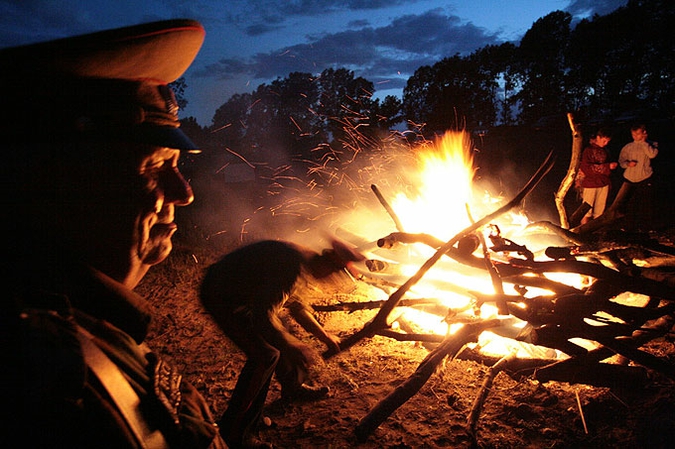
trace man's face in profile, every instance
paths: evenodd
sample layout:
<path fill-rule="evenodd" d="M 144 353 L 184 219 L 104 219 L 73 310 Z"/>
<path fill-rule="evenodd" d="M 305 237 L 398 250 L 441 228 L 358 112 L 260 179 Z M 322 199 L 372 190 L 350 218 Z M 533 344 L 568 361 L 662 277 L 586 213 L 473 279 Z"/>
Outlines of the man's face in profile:
<path fill-rule="evenodd" d="M 174 219 L 175 207 L 189 205 L 193 200 L 192 190 L 178 170 L 179 150 L 140 144 L 119 144 L 91 142 L 89 148 L 85 148 L 82 175 L 76 183 L 82 182 L 78 196 L 82 203 L 74 217 L 72 227 L 79 230 L 73 237 L 86 255 L 88 263 L 131 288 L 135 287 L 151 266 L 164 261 L 172 249 L 171 238 L 177 229 Z"/>

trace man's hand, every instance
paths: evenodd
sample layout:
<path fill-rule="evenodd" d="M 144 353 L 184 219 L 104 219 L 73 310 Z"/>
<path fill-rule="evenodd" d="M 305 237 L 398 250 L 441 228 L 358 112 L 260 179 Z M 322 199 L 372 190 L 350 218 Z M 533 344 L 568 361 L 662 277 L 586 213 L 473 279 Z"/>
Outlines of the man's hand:
<path fill-rule="evenodd" d="M 332 334 L 328 333 L 326 333 L 326 337 L 324 341 L 323 341 L 326 345 L 327 346 L 327 350 L 332 353 L 339 353 L 341 349 L 340 348 L 340 342 L 341 342 L 340 338 Z"/>

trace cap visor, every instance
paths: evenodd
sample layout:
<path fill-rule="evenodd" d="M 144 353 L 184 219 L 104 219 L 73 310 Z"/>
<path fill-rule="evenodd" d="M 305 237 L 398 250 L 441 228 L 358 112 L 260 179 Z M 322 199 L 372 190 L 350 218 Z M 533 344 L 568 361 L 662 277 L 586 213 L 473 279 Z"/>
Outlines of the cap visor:
<path fill-rule="evenodd" d="M 131 136 L 133 141 L 157 146 L 182 150 L 200 150 L 179 128 L 168 126 L 143 125 L 143 124 L 134 128 Z"/>

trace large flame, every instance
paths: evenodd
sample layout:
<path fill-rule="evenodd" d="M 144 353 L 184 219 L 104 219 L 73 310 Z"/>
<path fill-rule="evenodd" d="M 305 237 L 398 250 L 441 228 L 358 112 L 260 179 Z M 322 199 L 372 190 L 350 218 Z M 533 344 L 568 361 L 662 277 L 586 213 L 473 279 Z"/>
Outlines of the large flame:
<path fill-rule="evenodd" d="M 476 171 L 472 154 L 472 143 L 468 133 L 451 131 L 435 141 L 432 145 L 426 144 L 416 150 L 416 167 L 405 175 L 415 184 L 411 191 L 396 193 L 391 205 L 406 233 L 429 233 L 444 242 L 469 225 L 472 219 L 479 219 L 498 208 L 500 199 L 476 188 L 475 179 Z M 460 311 L 458 316 L 463 314 L 468 318 L 483 318 L 500 317 L 504 323 L 501 328 L 492 332 L 482 332 L 478 344 L 483 351 L 493 354 L 505 354 L 516 352 L 519 357 L 557 358 L 565 355 L 557 351 L 526 344 L 514 340 L 527 323 L 510 316 L 499 316 L 496 306 L 492 304 L 483 304 L 480 308 L 472 307 L 473 299 L 471 291 L 487 294 L 496 293 L 488 272 L 461 265 L 447 258 L 442 258 L 425 275 L 423 279 L 410 289 L 408 297 L 436 298 L 449 308 Z M 414 244 L 398 250 L 377 251 L 374 257 L 387 260 L 390 268 L 379 277 L 401 284 L 413 275 L 435 250 L 422 244 Z M 452 334 L 461 324 L 447 322 L 438 316 L 403 307 L 403 312 L 399 317 L 407 323 L 412 323 L 424 332 L 443 334 Z M 522 230 L 529 222 L 518 210 L 499 218 L 498 226 L 504 236 Z M 552 292 L 533 291 L 533 294 L 552 294 Z M 486 239 L 491 231 L 483 229 Z M 505 291 L 513 285 L 504 284 Z"/>
<path fill-rule="evenodd" d="M 448 132 L 433 145 L 426 145 L 419 148 L 416 153 L 418 165 L 415 173 L 410 174 L 417 187 L 417 194 L 412 198 L 403 193 L 397 194 L 392 204 L 407 232 L 425 232 L 442 239 L 449 238 L 470 223 L 465 209 L 467 204 L 474 205 L 473 183 L 475 172 L 471 150 L 471 141 L 467 132 Z"/>

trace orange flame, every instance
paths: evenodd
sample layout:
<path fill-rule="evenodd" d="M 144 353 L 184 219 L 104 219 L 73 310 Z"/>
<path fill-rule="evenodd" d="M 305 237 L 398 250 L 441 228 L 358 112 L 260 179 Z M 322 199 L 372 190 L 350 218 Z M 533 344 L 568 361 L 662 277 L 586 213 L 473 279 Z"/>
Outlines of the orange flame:
<path fill-rule="evenodd" d="M 406 233 L 427 233 L 445 242 L 469 225 L 472 218 L 477 219 L 495 210 L 501 200 L 477 189 L 474 182 L 476 171 L 472 154 L 472 143 L 468 133 L 450 131 L 431 145 L 421 146 L 415 153 L 417 165 L 407 176 L 415 186 L 412 194 L 398 193 L 391 204 Z M 483 304 L 478 311 L 472 307 L 473 298 L 468 291 L 476 291 L 487 294 L 495 293 L 490 277 L 486 271 L 463 266 L 444 257 L 426 273 L 423 279 L 409 290 L 409 296 L 437 298 L 450 308 L 466 311 L 467 317 L 476 318 L 475 314 L 485 319 L 498 316 L 497 308 L 491 304 Z M 510 316 L 502 317 L 505 327 L 500 332 L 505 338 L 492 332 L 482 332 L 478 344 L 486 352 L 501 354 L 516 352 L 519 357 L 542 357 L 551 358 L 564 357 L 563 353 L 547 348 L 541 348 L 516 341 L 516 336 L 527 323 Z M 381 277 L 401 284 L 414 274 L 435 249 L 419 244 L 413 244 L 395 254 L 379 252 L 374 258 L 391 256 L 390 263 L 395 267 Z M 450 325 L 437 315 L 428 314 L 415 309 L 403 308 L 404 320 L 414 323 L 425 332 L 440 334 L 453 333 L 460 324 Z M 512 212 L 499 218 L 499 226 L 504 237 L 507 233 L 521 231 L 529 222 L 523 214 Z M 547 294 L 539 290 L 531 294 Z M 505 291 L 512 286 L 505 284 Z"/>

